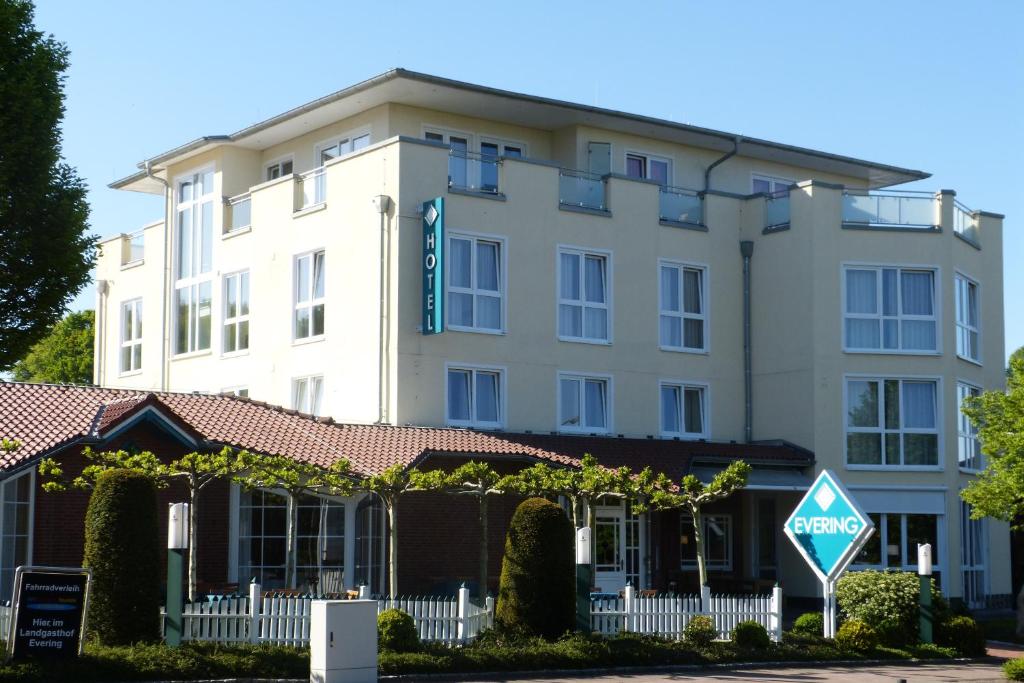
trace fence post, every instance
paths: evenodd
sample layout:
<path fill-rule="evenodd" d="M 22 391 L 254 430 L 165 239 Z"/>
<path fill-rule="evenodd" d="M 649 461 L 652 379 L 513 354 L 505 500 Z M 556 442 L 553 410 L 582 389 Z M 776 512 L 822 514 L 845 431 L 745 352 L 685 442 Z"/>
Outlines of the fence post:
<path fill-rule="evenodd" d="M 464 642 L 467 637 L 468 631 L 468 618 L 470 591 L 464 584 L 458 589 L 457 596 L 457 637 L 460 642 Z"/>
<path fill-rule="evenodd" d="M 370 595 L 369 587 L 366 585 L 360 585 L 358 588 L 358 597 L 360 600 L 369 599 Z"/>
<path fill-rule="evenodd" d="M 770 622 L 772 627 L 771 631 L 775 642 L 780 642 L 782 635 L 782 588 L 776 583 L 772 590 L 771 601 L 771 611 Z"/>
<path fill-rule="evenodd" d="M 495 609 L 495 602 L 492 596 L 488 595 L 485 600 L 485 607 L 486 613 L 484 625 L 489 628 L 493 627 L 494 623 Z"/>
<path fill-rule="evenodd" d="M 635 597 L 635 590 L 630 582 L 626 584 L 624 591 L 624 609 L 625 615 L 623 630 L 629 632 L 635 630 L 634 618 L 634 614 L 636 610 Z"/>
<path fill-rule="evenodd" d="M 250 583 L 249 600 L 249 639 L 251 643 L 258 643 L 260 635 L 261 584 L 255 582 Z"/>
<path fill-rule="evenodd" d="M 711 615 L 711 595 L 709 586 L 705 585 L 700 587 L 701 612 L 706 615 Z"/>

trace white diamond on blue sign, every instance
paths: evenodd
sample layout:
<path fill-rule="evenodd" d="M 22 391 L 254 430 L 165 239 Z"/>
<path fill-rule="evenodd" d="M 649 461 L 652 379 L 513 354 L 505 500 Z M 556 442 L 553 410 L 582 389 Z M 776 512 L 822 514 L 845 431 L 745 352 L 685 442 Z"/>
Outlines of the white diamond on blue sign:
<path fill-rule="evenodd" d="M 830 470 L 823 470 L 784 525 L 784 531 L 822 581 L 833 581 L 843 572 L 874 531 L 873 523 Z"/>

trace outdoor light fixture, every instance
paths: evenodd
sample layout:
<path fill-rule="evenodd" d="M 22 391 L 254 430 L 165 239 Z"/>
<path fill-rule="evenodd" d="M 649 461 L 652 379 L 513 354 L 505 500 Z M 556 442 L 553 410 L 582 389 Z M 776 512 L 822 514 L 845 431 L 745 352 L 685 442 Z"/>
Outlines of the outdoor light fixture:
<path fill-rule="evenodd" d="M 921 576 L 931 576 L 933 564 L 932 557 L 932 549 L 931 544 L 925 543 L 927 544 L 918 544 L 918 574 Z"/>
<path fill-rule="evenodd" d="M 591 531 L 590 527 L 582 527 L 576 531 L 576 565 L 591 565 Z"/>
<path fill-rule="evenodd" d="M 174 503 L 169 506 L 168 526 L 167 545 L 167 549 L 186 549 L 189 545 L 189 531 L 188 527 L 189 509 L 189 503 Z"/>

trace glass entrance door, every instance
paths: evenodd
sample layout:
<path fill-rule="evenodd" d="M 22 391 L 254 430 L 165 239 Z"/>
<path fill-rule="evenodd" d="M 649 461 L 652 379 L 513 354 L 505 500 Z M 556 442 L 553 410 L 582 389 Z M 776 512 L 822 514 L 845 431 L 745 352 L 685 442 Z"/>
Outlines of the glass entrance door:
<path fill-rule="evenodd" d="M 595 517 L 594 544 L 595 585 L 600 592 L 616 593 L 623 589 L 626 583 L 624 517 L 622 509 L 599 508 Z"/>

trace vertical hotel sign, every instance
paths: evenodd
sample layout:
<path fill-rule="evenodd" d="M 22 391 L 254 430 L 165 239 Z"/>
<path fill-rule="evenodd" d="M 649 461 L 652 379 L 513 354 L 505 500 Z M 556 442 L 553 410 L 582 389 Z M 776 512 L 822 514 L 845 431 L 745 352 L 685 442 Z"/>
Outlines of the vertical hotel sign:
<path fill-rule="evenodd" d="M 422 292 L 422 332 L 425 336 L 444 332 L 444 200 L 442 196 L 423 203 L 422 219 L 423 233 L 423 246 L 422 265 L 423 269 Z"/>

